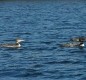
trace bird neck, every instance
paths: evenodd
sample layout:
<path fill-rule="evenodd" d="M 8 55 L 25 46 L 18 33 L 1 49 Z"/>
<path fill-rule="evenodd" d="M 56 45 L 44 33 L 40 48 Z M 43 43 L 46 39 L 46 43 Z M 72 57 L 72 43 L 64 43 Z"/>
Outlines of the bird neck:
<path fill-rule="evenodd" d="M 84 47 L 85 46 L 83 42 L 81 42 L 80 45 L 82 47 Z"/>
<path fill-rule="evenodd" d="M 20 43 L 19 42 L 17 43 L 16 41 L 16 45 L 19 47 L 21 47 Z"/>

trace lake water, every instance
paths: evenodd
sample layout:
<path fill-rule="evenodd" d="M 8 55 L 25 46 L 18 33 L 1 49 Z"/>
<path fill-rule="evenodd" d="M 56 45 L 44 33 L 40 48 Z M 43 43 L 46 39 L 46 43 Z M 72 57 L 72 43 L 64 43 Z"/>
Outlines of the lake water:
<path fill-rule="evenodd" d="M 12 80 L 86 80 L 86 47 L 82 48 L 84 49 L 74 48 L 63 48 L 59 47 L 59 44 L 63 43 L 70 42 L 70 38 L 80 36 L 86 36 L 86 2 L 77 0 L 78 1 L 65 1 L 67 0 L 61 1 L 57 0 L 59 1 L 52 0 L 44 1 L 40 0 L 38 1 L 34 0 L 30 1 L 26 0 L 27 1 L 0 1 L 0 43 L 14 43 L 16 38 L 20 38 L 25 40 L 22 44 L 21 42 L 22 47 L 17 49 L 13 48 L 0 48 L 0 80 L 7 80 L 5 79 Z"/>

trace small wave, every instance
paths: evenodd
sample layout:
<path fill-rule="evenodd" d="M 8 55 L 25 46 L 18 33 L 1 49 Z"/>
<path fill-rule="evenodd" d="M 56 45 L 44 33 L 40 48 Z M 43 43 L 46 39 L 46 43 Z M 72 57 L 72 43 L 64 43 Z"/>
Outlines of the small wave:
<path fill-rule="evenodd" d="M 45 66 L 41 64 L 37 64 L 32 67 L 37 68 L 39 68 Z"/>
<path fill-rule="evenodd" d="M 42 76 L 43 74 L 43 73 L 37 70 L 33 69 L 25 69 L 27 70 L 20 71 L 20 73 L 14 76 L 17 77 L 33 77 Z"/>

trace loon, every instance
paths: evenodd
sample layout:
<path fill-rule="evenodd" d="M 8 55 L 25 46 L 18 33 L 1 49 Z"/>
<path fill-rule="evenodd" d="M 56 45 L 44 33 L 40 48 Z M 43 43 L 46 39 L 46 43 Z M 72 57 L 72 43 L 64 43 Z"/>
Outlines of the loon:
<path fill-rule="evenodd" d="M 78 47 L 83 48 L 85 46 L 83 42 L 79 42 L 81 43 L 67 43 L 59 45 L 62 47 Z"/>
<path fill-rule="evenodd" d="M 4 47 L 13 48 L 17 48 L 21 47 L 20 41 L 21 42 L 25 40 L 17 39 L 16 38 L 16 42 L 13 44 L 0 44 L 0 47 Z"/>
<path fill-rule="evenodd" d="M 83 42 L 86 41 L 86 37 L 74 37 L 76 38 L 72 38 L 71 41 L 79 42 Z"/>

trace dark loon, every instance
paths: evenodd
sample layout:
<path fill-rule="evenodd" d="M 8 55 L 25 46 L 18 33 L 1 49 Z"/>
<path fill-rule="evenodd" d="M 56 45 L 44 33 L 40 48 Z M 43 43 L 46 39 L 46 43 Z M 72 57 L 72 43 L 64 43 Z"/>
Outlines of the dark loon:
<path fill-rule="evenodd" d="M 68 43 L 62 44 L 59 46 L 64 47 L 84 47 L 85 46 L 83 42 L 78 42 L 80 43 Z"/>
<path fill-rule="evenodd" d="M 86 41 L 86 37 L 82 37 L 84 36 L 80 37 L 75 37 L 70 40 L 73 41 L 78 42 L 82 42 Z"/>
<path fill-rule="evenodd" d="M 13 44 L 0 44 L 0 47 L 4 47 L 13 48 L 17 48 L 21 47 L 20 41 L 21 42 L 25 40 L 17 39 L 16 38 L 16 42 Z"/>

